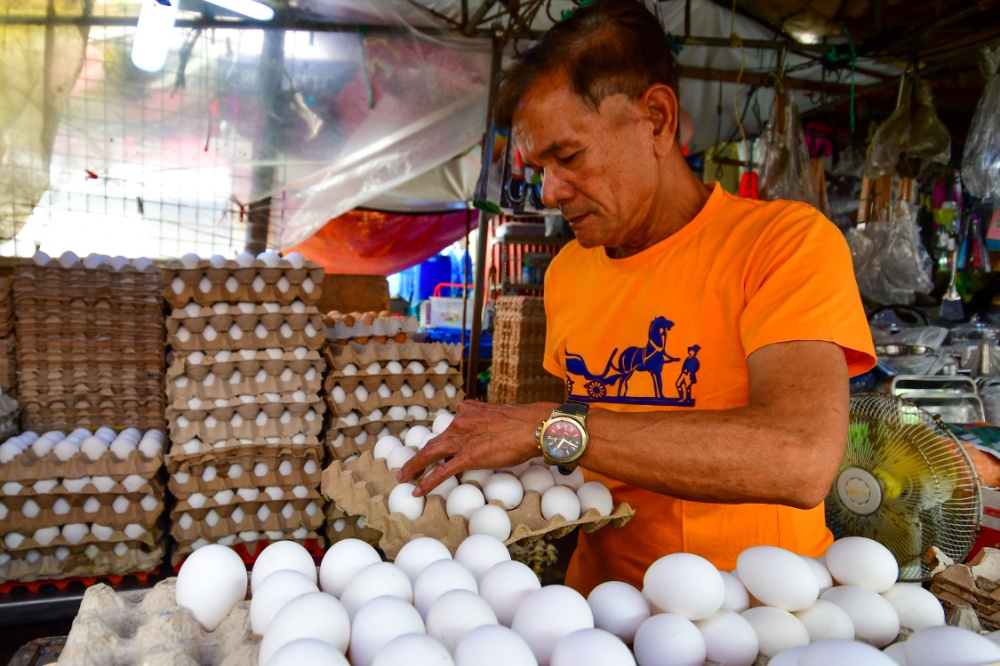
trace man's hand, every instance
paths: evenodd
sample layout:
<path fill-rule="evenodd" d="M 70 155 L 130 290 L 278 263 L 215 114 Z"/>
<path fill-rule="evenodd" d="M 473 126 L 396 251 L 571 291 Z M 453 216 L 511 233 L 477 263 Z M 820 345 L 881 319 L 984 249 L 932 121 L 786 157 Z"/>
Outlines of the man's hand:
<path fill-rule="evenodd" d="M 459 406 L 454 420 L 447 430 L 433 438 L 412 458 L 404 465 L 398 476 L 399 482 L 408 482 L 420 476 L 428 466 L 439 463 L 425 478 L 415 482 L 417 489 L 415 495 L 425 495 L 446 479 L 469 469 L 492 469 L 515 466 L 540 454 L 535 437 L 535 431 L 550 414 L 556 405 L 549 403 L 538 403 L 522 405 L 502 405 L 466 400 Z"/>

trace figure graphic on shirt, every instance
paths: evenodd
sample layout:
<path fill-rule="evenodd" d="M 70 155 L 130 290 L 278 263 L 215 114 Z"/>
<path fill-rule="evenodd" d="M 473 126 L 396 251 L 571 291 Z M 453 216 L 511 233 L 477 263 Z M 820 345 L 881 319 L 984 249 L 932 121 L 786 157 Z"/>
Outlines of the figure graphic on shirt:
<path fill-rule="evenodd" d="M 688 347 L 688 356 L 684 361 L 682 365 L 681 371 L 675 383 L 680 399 L 685 402 L 693 402 L 691 393 L 692 387 L 697 381 L 697 373 L 700 368 L 700 362 L 697 358 L 697 355 L 700 350 L 700 346 L 696 344 Z"/>
<path fill-rule="evenodd" d="M 647 343 L 642 347 L 638 346 L 628 347 L 619 355 L 617 367 L 612 366 L 615 371 L 621 373 L 621 379 L 618 388 L 618 396 L 624 396 L 628 395 L 628 382 L 636 371 L 649 372 L 652 379 L 655 398 L 664 398 L 662 375 L 663 366 L 667 363 L 679 361 L 679 358 L 669 355 L 666 350 L 667 334 L 674 324 L 662 316 L 657 316 L 652 321 L 649 328 Z"/>

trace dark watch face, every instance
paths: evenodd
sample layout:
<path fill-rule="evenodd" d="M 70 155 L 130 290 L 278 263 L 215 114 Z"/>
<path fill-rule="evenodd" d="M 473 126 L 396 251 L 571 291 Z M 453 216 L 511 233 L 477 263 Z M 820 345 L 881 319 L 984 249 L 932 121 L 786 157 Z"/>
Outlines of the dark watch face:
<path fill-rule="evenodd" d="M 569 421 L 561 420 L 549 424 L 543 435 L 543 444 L 549 456 L 557 460 L 570 460 L 583 448 L 583 434 L 579 426 Z"/>

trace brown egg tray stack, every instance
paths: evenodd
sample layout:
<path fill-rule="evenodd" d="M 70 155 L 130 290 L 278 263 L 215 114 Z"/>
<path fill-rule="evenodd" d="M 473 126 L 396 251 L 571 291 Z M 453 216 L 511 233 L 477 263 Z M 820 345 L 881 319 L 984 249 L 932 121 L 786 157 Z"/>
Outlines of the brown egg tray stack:
<path fill-rule="evenodd" d="M 187 610 L 176 605 L 176 578 L 167 578 L 148 590 L 119 592 L 104 584 L 92 585 L 86 591 L 58 661 L 61 666 L 105 666 L 109 664 L 143 664 L 147 666 L 172 666 L 210 663 L 219 666 L 244 666 L 258 663 L 259 637 L 254 636 L 250 628 L 248 600 L 240 602 L 213 632 L 206 631 Z"/>
<path fill-rule="evenodd" d="M 39 431 L 84 427 L 92 429 L 101 425 L 130 426 L 142 429 L 163 428 L 165 400 L 163 386 L 165 365 L 164 326 L 158 269 L 151 266 L 142 272 L 130 264 L 117 271 L 106 265 L 90 269 L 79 263 L 67 269 L 53 259 L 43 267 L 28 259 L 15 266 L 12 289 L 16 315 L 18 390 L 24 428 Z"/>
<path fill-rule="evenodd" d="M 436 412 L 442 408 L 454 413 L 464 397 L 462 377 L 458 369 L 461 356 L 461 346 L 441 343 L 403 343 L 331 345 L 326 352 L 329 371 L 324 382 L 326 399 L 331 415 L 326 441 L 328 449 L 334 458 L 341 459 L 372 449 L 380 435 L 391 434 L 402 437 L 411 425 L 431 426 Z M 403 372 L 392 373 L 390 363 L 398 363 Z M 335 393 L 338 388 L 344 391 L 343 401 L 338 402 Z M 416 371 L 409 365 L 415 361 L 422 366 L 422 371 Z M 360 385 L 368 395 L 362 400 L 358 395 Z M 405 411 L 406 415 L 398 418 L 400 411 Z M 412 415 L 422 412 L 423 418 Z M 352 367 L 354 372 L 344 372 Z"/>
<path fill-rule="evenodd" d="M 95 461 L 80 453 L 63 462 L 52 451 L 39 458 L 30 447 L 9 462 L 0 466 L 0 514 L 0 583 L 11 581 L 26 582 L 154 571 L 162 564 L 165 552 L 163 519 L 165 494 L 162 451 L 151 458 L 134 449 L 123 461 L 108 450 Z M 72 524 L 85 524 L 88 531 L 79 541 L 69 542 L 61 529 Z M 8 538 L 13 533 L 23 538 L 16 545 Z M 24 514 L 26 507 L 31 507 L 30 516 Z M 60 528 L 57 534 L 46 528 Z"/>
<path fill-rule="evenodd" d="M 329 343 L 338 345 L 375 343 L 382 344 L 389 342 L 406 343 L 419 328 L 419 322 L 416 317 L 400 316 L 391 316 L 388 311 L 357 313 L 359 312 L 343 313 L 336 311 L 330 311 L 323 317 L 326 328 L 326 336 Z"/>
<path fill-rule="evenodd" d="M 12 400 L 16 400 L 17 365 L 16 356 L 16 338 L 14 328 L 15 323 L 13 294 L 11 280 L 4 278 L 0 278 L 0 392 Z M 4 439 L 16 433 L 18 428 L 17 422 L 19 414 L 19 409 L 16 402 L 12 404 L 6 401 L 0 401 L 0 426 L 0 439 Z"/>
<path fill-rule="evenodd" d="M 416 536 L 431 536 L 441 541 L 454 553 L 458 546 L 468 535 L 468 520 L 461 516 L 448 517 L 443 497 L 436 495 L 427 496 L 423 513 L 417 520 L 410 520 L 401 514 L 388 512 L 388 496 L 397 484 L 396 472 L 388 470 L 385 460 L 376 460 L 369 451 L 350 461 L 334 461 L 323 473 L 322 493 L 332 500 L 342 512 L 352 516 L 364 516 L 366 525 L 382 533 L 378 544 L 390 559 L 394 559 L 400 548 Z M 511 535 L 505 543 L 509 545 L 530 541 L 546 536 L 556 538 L 567 534 L 578 527 L 589 532 L 608 525 L 619 527 L 627 523 L 635 513 L 628 504 L 619 504 L 609 516 L 601 516 L 596 509 L 590 509 L 576 520 L 567 521 L 561 515 L 547 521 L 541 514 L 541 495 L 535 491 L 527 491 L 519 506 L 507 511 L 512 527 Z"/>
<path fill-rule="evenodd" d="M 176 543 L 171 562 L 176 566 L 195 549 L 207 543 L 247 544 L 252 551 L 259 541 L 287 539 L 322 542 L 323 500 L 318 491 L 322 471 L 323 446 L 319 440 L 327 407 L 320 394 L 326 363 L 320 352 L 325 340 L 322 316 L 315 307 L 323 277 L 322 268 L 311 262 L 298 269 L 282 258 L 278 267 L 267 267 L 260 259 L 246 267 L 230 261 L 218 268 L 201 259 L 194 268 L 186 268 L 178 261 L 167 263 L 162 272 L 164 296 L 173 308 L 166 320 L 167 338 L 174 356 L 167 373 L 168 418 L 171 446 L 167 459 L 171 491 L 178 501 L 171 511 L 170 532 Z"/>
<path fill-rule="evenodd" d="M 503 404 L 519 404 L 535 402 L 563 402 L 566 395 L 566 387 L 562 378 L 554 377 L 543 368 L 546 330 L 546 320 L 543 299 L 539 297 L 515 296 L 502 296 L 497 299 L 493 339 L 493 364 L 488 401 Z"/>

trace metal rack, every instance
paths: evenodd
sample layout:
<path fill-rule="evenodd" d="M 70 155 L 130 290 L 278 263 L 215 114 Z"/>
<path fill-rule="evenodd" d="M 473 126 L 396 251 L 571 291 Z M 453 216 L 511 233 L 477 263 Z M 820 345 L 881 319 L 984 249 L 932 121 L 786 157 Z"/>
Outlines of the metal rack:
<path fill-rule="evenodd" d="M 544 285 L 540 282 L 524 282 L 522 278 L 525 256 L 530 253 L 541 253 L 555 256 L 563 246 L 573 239 L 564 237 L 549 237 L 525 235 L 507 235 L 494 239 L 494 247 L 499 248 L 498 269 L 495 288 L 501 295 L 541 295 Z"/>

